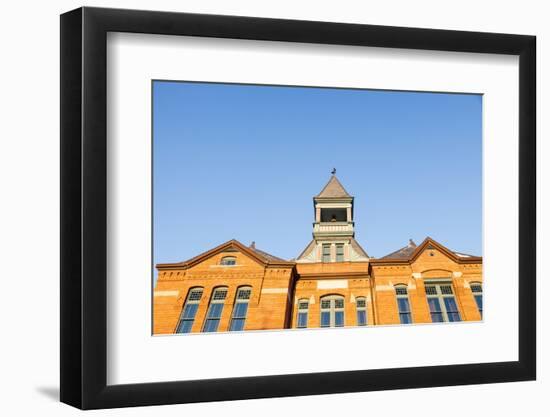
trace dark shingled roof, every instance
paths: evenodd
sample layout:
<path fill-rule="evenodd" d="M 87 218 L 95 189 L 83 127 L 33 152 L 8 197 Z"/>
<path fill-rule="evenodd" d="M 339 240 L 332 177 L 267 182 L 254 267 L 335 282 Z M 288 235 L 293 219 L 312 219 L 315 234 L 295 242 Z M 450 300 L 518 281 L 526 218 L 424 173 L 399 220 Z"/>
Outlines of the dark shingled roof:
<path fill-rule="evenodd" d="M 409 244 L 406 246 L 398 250 L 380 258 L 381 259 L 409 259 L 417 248 L 417 246 L 412 239 L 409 239 Z"/>
<path fill-rule="evenodd" d="M 287 260 L 277 257 L 266 252 L 256 248 L 255 243 L 256 242 L 252 242 L 252 243 L 249 247 L 249 249 L 253 250 L 256 254 L 265 259 L 266 262 L 273 261 L 277 261 L 288 262 Z"/>
<path fill-rule="evenodd" d="M 345 197 L 349 198 L 352 197 L 344 188 L 335 175 L 332 175 L 328 182 L 322 190 L 316 197 L 321 198 L 340 198 Z"/>

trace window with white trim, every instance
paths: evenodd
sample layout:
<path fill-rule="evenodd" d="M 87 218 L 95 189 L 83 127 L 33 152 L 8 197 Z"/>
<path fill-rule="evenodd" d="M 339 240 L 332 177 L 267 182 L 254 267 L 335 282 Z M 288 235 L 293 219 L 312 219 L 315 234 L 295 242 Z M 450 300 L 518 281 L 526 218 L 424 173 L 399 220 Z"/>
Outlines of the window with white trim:
<path fill-rule="evenodd" d="M 228 266 L 232 266 L 236 265 L 236 257 L 232 256 L 226 256 L 222 258 L 220 262 L 220 265 Z"/>
<path fill-rule="evenodd" d="M 329 244 L 323 244 L 322 247 L 322 262 L 331 262 L 331 245 Z"/>
<path fill-rule="evenodd" d="M 403 284 L 399 284 L 394 286 L 395 290 L 397 303 L 400 322 L 402 324 L 412 324 L 412 318 L 409 299 L 408 294 L 408 290 L 407 285 Z"/>
<path fill-rule="evenodd" d="M 482 284 L 478 282 L 475 282 L 470 284 L 470 288 L 473 294 L 475 300 L 481 317 L 483 317 L 483 299 L 482 288 Z"/>
<path fill-rule="evenodd" d="M 228 291 L 227 287 L 219 287 L 215 288 L 212 294 L 206 318 L 203 328 L 202 332 L 216 332 L 218 329 L 222 314 L 226 297 Z"/>
<path fill-rule="evenodd" d="M 320 323 L 321 327 L 344 327 L 344 297 L 339 295 L 329 295 L 321 298 L 320 303 Z"/>
<path fill-rule="evenodd" d="M 357 323 L 358 326 L 366 326 L 367 324 L 367 305 L 366 298 L 364 297 L 357 297 L 356 300 Z"/>
<path fill-rule="evenodd" d="M 297 328 L 307 328 L 308 324 L 309 301 L 308 299 L 300 299 L 298 302 L 297 306 L 297 310 L 296 325 Z"/>
<path fill-rule="evenodd" d="M 238 287 L 235 299 L 229 331 L 240 331 L 244 330 L 248 307 L 252 289 L 250 286 Z"/>
<path fill-rule="evenodd" d="M 176 333 L 191 333 L 192 328 L 199 305 L 201 299 L 203 294 L 203 287 L 196 287 L 189 290 L 176 330 Z"/>
<path fill-rule="evenodd" d="M 452 287 L 452 283 L 448 282 L 443 283 L 426 283 L 425 287 L 427 299 L 431 316 L 432 322 L 454 322 L 461 321 L 460 315 Z"/>
<path fill-rule="evenodd" d="M 336 262 L 343 262 L 344 260 L 344 244 L 336 244 Z"/>

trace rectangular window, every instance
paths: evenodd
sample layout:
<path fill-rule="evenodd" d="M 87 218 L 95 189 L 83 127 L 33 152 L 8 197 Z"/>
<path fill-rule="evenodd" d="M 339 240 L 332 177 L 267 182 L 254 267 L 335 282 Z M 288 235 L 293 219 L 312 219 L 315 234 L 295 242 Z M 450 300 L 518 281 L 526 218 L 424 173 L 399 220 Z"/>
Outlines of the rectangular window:
<path fill-rule="evenodd" d="M 229 331 L 240 331 L 244 330 L 248 307 L 252 289 L 249 287 L 240 287 L 237 291 Z"/>
<path fill-rule="evenodd" d="M 234 306 L 233 315 L 229 331 L 240 331 L 244 330 L 244 327 L 246 318 L 248 303 L 239 303 Z"/>
<path fill-rule="evenodd" d="M 307 328 L 307 313 L 303 312 L 299 312 L 298 314 L 297 327 L 300 328 Z"/>
<path fill-rule="evenodd" d="M 457 305 L 455 300 L 454 297 L 445 297 L 444 300 L 445 309 L 447 314 L 448 320 L 451 322 L 461 321 L 460 318 Z"/>
<path fill-rule="evenodd" d="M 344 312 L 342 311 L 335 311 L 335 327 L 343 327 L 344 325 Z"/>
<path fill-rule="evenodd" d="M 333 295 L 335 296 L 327 296 L 322 298 L 320 305 L 321 309 L 320 322 L 321 327 L 343 327 L 345 323 L 344 316 L 344 296 Z"/>
<path fill-rule="evenodd" d="M 367 324 L 366 298 L 364 297 L 358 297 L 356 299 L 357 321 L 357 325 L 360 326 L 366 326 Z"/>
<path fill-rule="evenodd" d="M 321 314 L 321 327 L 330 327 L 330 312 L 326 311 L 322 311 Z"/>
<path fill-rule="evenodd" d="M 483 317 L 483 307 L 482 292 L 482 288 L 481 284 L 477 283 L 475 284 L 471 284 L 470 287 L 477 305 L 480 316 Z"/>
<path fill-rule="evenodd" d="M 453 291 L 451 283 L 437 283 L 432 284 L 430 283 L 425 285 L 427 299 L 432 321 L 433 322 L 454 322 L 461 321 L 460 315 Z"/>
<path fill-rule="evenodd" d="M 298 303 L 298 310 L 297 314 L 296 327 L 299 328 L 307 328 L 308 317 L 308 313 L 309 301 L 307 300 L 300 300 Z"/>
<path fill-rule="evenodd" d="M 344 260 L 344 245 L 342 244 L 337 244 L 336 247 L 336 262 L 343 262 Z"/>
<path fill-rule="evenodd" d="M 408 295 L 408 290 L 406 285 L 399 285 L 395 287 L 399 317 L 401 324 L 408 324 L 412 323 L 412 317 L 411 313 L 409 300 Z"/>
<path fill-rule="evenodd" d="M 192 328 L 201 298 L 202 298 L 203 290 L 202 288 L 192 288 L 189 292 L 183 309 L 180 318 L 180 320 L 176 329 L 176 333 L 191 333 Z"/>
<path fill-rule="evenodd" d="M 219 303 L 211 304 L 209 308 L 206 321 L 204 327 L 203 332 L 216 332 L 218 329 L 219 323 L 221 319 L 221 315 L 223 310 L 223 304 Z"/>
<path fill-rule="evenodd" d="M 481 317 L 483 317 L 483 304 L 482 295 L 475 294 L 474 297 Z"/>
<path fill-rule="evenodd" d="M 408 298 L 400 298 L 398 299 L 398 303 L 400 322 L 402 324 L 408 324 L 412 323 L 410 308 L 410 306 Z"/>
<path fill-rule="evenodd" d="M 198 309 L 198 304 L 187 304 L 184 308 L 178 327 L 176 333 L 190 333 L 193 325 L 195 315 Z"/>
<path fill-rule="evenodd" d="M 443 315 L 440 302 L 438 298 L 428 298 L 428 302 L 431 316 L 432 322 L 444 322 Z"/>
<path fill-rule="evenodd" d="M 331 249 L 331 245 L 329 244 L 323 244 L 322 247 L 322 262 L 330 262 L 331 260 L 331 253 L 330 255 Z"/>
<path fill-rule="evenodd" d="M 227 288 L 219 288 L 215 289 L 211 299 L 206 318 L 203 328 L 202 332 L 216 332 L 218 329 L 222 314 L 224 306 L 224 302 L 227 295 Z"/>
<path fill-rule="evenodd" d="M 358 310 L 357 313 L 357 325 L 360 326 L 365 326 L 367 323 L 367 317 L 366 310 Z"/>

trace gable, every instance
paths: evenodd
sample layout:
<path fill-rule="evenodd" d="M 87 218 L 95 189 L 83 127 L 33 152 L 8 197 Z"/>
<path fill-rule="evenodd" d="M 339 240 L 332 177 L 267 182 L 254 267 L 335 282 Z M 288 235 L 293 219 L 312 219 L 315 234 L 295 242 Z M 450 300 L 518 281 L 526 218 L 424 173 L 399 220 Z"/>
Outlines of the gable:
<path fill-rule="evenodd" d="M 238 249 L 233 247 L 228 248 L 212 254 L 201 259 L 188 268 L 189 270 L 194 272 L 203 270 L 214 271 L 212 270 L 227 271 L 236 271 L 245 269 L 251 271 L 260 270 L 264 270 L 264 264 Z M 223 265 L 221 260 L 225 258 L 232 258 L 236 261 L 234 265 Z"/>
<path fill-rule="evenodd" d="M 252 267 L 262 269 L 268 266 L 283 267 L 293 267 L 294 263 L 274 256 L 267 253 L 256 248 L 254 244 L 248 247 L 235 240 L 231 240 L 199 255 L 184 262 L 157 264 L 156 266 L 158 270 L 166 270 L 200 268 L 204 268 L 208 269 L 218 266 L 224 268 Z M 235 261 L 230 265 L 222 265 L 221 260 L 225 257 L 231 257 L 235 257 Z"/>
<path fill-rule="evenodd" d="M 453 256 L 447 252 L 433 245 L 426 245 L 423 249 L 416 254 L 411 263 L 413 269 L 418 271 L 433 270 L 443 270 L 447 271 L 456 269 L 457 263 Z"/>

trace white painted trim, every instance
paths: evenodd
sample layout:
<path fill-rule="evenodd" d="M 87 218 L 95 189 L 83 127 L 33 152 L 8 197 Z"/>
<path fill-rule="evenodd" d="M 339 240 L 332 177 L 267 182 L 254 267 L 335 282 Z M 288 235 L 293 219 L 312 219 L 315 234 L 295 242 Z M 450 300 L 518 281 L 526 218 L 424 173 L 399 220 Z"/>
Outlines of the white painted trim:
<path fill-rule="evenodd" d="M 343 279 L 345 280 L 321 280 L 317 281 L 317 289 L 347 289 L 348 287 L 348 280 Z"/>
<path fill-rule="evenodd" d="M 284 294 L 288 293 L 288 289 L 286 288 L 263 288 L 261 291 L 262 294 Z"/>
<path fill-rule="evenodd" d="M 233 268 L 241 266 L 243 266 L 243 264 L 224 265 L 219 264 L 209 265 L 210 268 Z"/>
<path fill-rule="evenodd" d="M 394 286 L 392 285 L 376 285 L 376 291 L 392 291 L 394 290 Z"/>
<path fill-rule="evenodd" d="M 166 296 L 172 296 L 176 297 L 179 295 L 179 291 L 175 290 L 171 290 L 167 291 L 154 291 L 154 295 L 155 297 Z"/>

